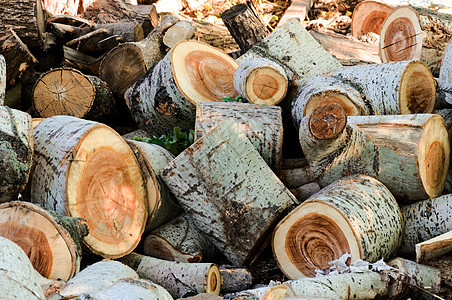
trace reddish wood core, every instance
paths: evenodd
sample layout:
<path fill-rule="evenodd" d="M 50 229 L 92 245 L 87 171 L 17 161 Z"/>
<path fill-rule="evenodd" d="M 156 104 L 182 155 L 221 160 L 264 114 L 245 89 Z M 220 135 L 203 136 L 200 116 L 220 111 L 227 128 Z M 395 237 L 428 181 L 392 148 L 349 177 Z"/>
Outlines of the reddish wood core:
<path fill-rule="evenodd" d="M 8 223 L 0 223 L 0 232 L 2 236 L 18 244 L 24 251 L 29 258 L 34 268 L 44 277 L 49 277 L 52 269 L 53 261 L 53 257 L 52 250 L 48 242 L 46 235 L 41 230 L 28 226 L 23 225 L 13 221 L 9 221 Z"/>
<path fill-rule="evenodd" d="M 253 82 L 253 91 L 256 96 L 260 99 L 265 100 L 270 99 L 278 92 L 279 88 L 279 86 L 277 80 L 273 77 L 269 75 L 265 74 L 257 74 Z"/>
<path fill-rule="evenodd" d="M 315 213 L 311 213 L 304 216 L 292 225 L 287 234 L 285 241 L 285 248 L 289 258 L 297 269 L 306 276 L 311 277 L 315 276 L 315 270 L 328 267 L 327 263 L 341 256 L 346 253 L 350 253 L 349 245 L 343 232 L 335 222 L 326 216 Z"/>
<path fill-rule="evenodd" d="M 210 281 L 209 283 L 210 289 L 208 290 L 212 291 L 215 291 L 217 289 L 218 279 L 215 273 L 216 272 L 212 272 L 210 277 Z"/>
<path fill-rule="evenodd" d="M 384 50 L 389 61 L 399 61 L 410 60 L 414 58 L 416 50 L 416 32 L 414 27 L 409 18 L 401 17 L 394 20 L 388 27 L 385 34 L 384 39 L 384 45 L 383 50 Z"/>
<path fill-rule="evenodd" d="M 427 184 L 432 187 L 436 187 L 442 183 L 442 178 L 444 173 L 445 161 L 445 154 L 444 149 L 441 143 L 435 140 L 429 147 L 426 159 L 426 176 Z"/>
<path fill-rule="evenodd" d="M 316 108 L 311 115 L 309 122 L 310 130 L 313 135 L 318 139 L 328 139 L 336 137 L 340 132 L 342 132 L 346 124 L 347 117 L 345 111 L 340 105 L 336 104 L 332 104 L 330 105 L 323 105 Z"/>
<path fill-rule="evenodd" d="M 371 32 L 378 34 L 380 34 L 381 29 L 384 21 L 388 15 L 388 13 L 381 11 L 374 11 L 366 17 L 362 24 L 360 32 L 360 35 L 364 33 Z"/>

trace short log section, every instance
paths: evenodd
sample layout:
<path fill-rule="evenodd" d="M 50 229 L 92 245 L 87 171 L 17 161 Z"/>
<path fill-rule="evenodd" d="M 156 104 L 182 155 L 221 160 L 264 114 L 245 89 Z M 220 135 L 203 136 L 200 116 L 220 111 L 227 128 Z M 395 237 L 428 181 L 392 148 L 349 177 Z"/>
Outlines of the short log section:
<path fill-rule="evenodd" d="M 372 33 L 380 34 L 383 23 L 388 15 L 392 12 L 393 8 L 389 5 L 385 3 L 378 1 L 370 0 L 366 0 L 361 2 L 357 4 L 352 14 L 351 31 L 352 36 L 357 37 L 365 33 L 374 32 Z"/>
<path fill-rule="evenodd" d="M 361 175 L 353 175 L 337 181 L 321 190 L 291 212 L 278 224 L 274 232 L 272 244 L 274 256 L 281 270 L 291 279 L 315 276 L 315 270 L 328 267 L 328 262 L 338 258 L 347 253 L 351 253 L 351 262 L 361 259 L 371 262 L 392 257 L 400 243 L 403 232 L 403 222 L 400 210 L 394 197 L 385 186 L 372 177 Z M 370 213 L 373 217 L 369 218 Z"/>
<path fill-rule="evenodd" d="M 142 176 L 141 170 L 133 153 L 122 137 L 109 127 L 99 123 L 66 116 L 56 116 L 42 120 L 34 129 L 34 145 L 33 168 L 30 183 L 31 201 L 56 212 L 61 215 L 81 217 L 86 220 L 90 232 L 84 241 L 87 248 L 93 252 L 106 258 L 115 258 L 123 256 L 131 252 L 137 245 L 144 230 L 147 217 L 147 207 L 145 183 Z"/>

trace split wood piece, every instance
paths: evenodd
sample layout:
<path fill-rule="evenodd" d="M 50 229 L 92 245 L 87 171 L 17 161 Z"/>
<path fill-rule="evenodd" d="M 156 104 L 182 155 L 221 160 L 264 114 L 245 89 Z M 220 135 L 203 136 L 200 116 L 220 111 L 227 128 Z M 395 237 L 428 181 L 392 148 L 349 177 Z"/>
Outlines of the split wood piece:
<path fill-rule="evenodd" d="M 272 244 L 274 256 L 281 270 L 291 279 L 315 276 L 315 270 L 328 267 L 328 262 L 337 259 L 346 253 L 350 253 L 352 262 L 360 259 L 372 262 L 391 257 L 395 252 L 400 244 L 403 233 L 403 222 L 400 210 L 394 197 L 384 185 L 374 178 L 363 175 L 353 175 L 334 182 L 313 195 L 287 215 L 277 226 L 274 232 Z M 367 217 L 372 214 L 372 218 Z"/>
<path fill-rule="evenodd" d="M 93 264 L 80 271 L 76 276 L 69 280 L 63 289 L 59 292 L 60 296 L 71 299 L 83 294 L 87 294 L 102 290 L 111 286 L 120 279 L 124 278 L 139 279 L 138 274 L 130 267 L 120 262 L 105 260 Z"/>
<path fill-rule="evenodd" d="M 401 210 L 405 223 L 405 228 L 403 240 L 398 252 L 402 255 L 409 256 L 414 256 L 415 252 L 415 245 L 451 231 L 452 231 L 452 218 L 449 213 L 452 209 L 452 194 L 450 194 L 418 202 L 408 205 L 401 206 Z"/>
<path fill-rule="evenodd" d="M 172 220 L 184 212 L 173 195 L 168 189 L 159 175 L 160 171 L 171 161 L 174 159 L 174 156 L 164 148 L 157 145 L 131 140 L 126 140 L 136 157 L 142 171 L 146 186 L 147 191 L 148 209 L 148 218 L 146 223 L 145 232 L 148 233 L 154 229 Z"/>
<path fill-rule="evenodd" d="M 83 0 L 83 8 L 80 17 L 94 22 L 98 24 L 125 22 L 143 21 L 147 16 L 139 14 L 134 10 L 126 5 L 123 1 L 119 0 Z"/>
<path fill-rule="evenodd" d="M 246 290 L 230 294 L 224 295 L 223 299 L 226 300 L 280 300 L 285 298 L 286 292 L 286 287 L 282 285 L 274 285 L 272 286 L 263 287 L 252 289 Z"/>
<path fill-rule="evenodd" d="M 16 244 L 6 238 L 0 236 L 0 282 L 2 298 L 7 299 L 37 299 L 42 300 L 46 299 L 40 286 L 42 278 L 34 268 L 24 251 Z"/>
<path fill-rule="evenodd" d="M 197 263 L 203 261 L 213 261 L 218 253 L 215 247 L 196 227 L 189 215 L 185 213 L 152 231 L 144 240 L 143 248 L 144 254 L 165 260 L 187 263 Z"/>
<path fill-rule="evenodd" d="M 383 25 L 383 23 L 387 17 L 393 10 L 392 6 L 380 1 L 368 0 L 361 2 L 357 4 L 353 11 L 352 17 L 351 28 L 351 32 L 352 36 L 357 37 L 363 34 L 371 32 L 375 33 L 379 35 Z"/>
<path fill-rule="evenodd" d="M 197 27 L 193 23 L 188 21 L 182 20 L 177 23 L 169 28 L 163 36 L 163 44 L 170 48 L 171 48 L 180 41 L 184 40 L 188 40 L 192 39 L 195 35 L 197 31 Z"/>
<path fill-rule="evenodd" d="M 269 35 L 269 31 L 253 7 L 251 0 L 248 5 L 244 3 L 237 4 L 226 10 L 221 15 L 222 21 L 228 29 L 232 36 L 239 46 L 242 52 L 243 53 L 247 52 L 253 45 L 259 42 Z"/>
<path fill-rule="evenodd" d="M 61 66 L 66 66 L 77 69 L 85 73 L 91 73 L 97 76 L 99 72 L 99 66 L 103 58 L 103 56 L 96 58 L 86 54 L 80 51 L 78 51 L 66 46 L 63 46 L 64 56 L 64 60 Z"/>
<path fill-rule="evenodd" d="M 150 280 L 162 286 L 175 298 L 180 298 L 188 294 L 208 293 L 218 295 L 221 287 L 221 280 L 219 270 L 215 264 L 207 263 L 184 263 L 168 261 L 133 253 L 121 258 L 121 261 L 135 270 L 141 278 Z"/>
<path fill-rule="evenodd" d="M 429 260 L 447 253 L 452 251 L 452 231 L 443 234 L 426 241 L 420 243 L 415 245 L 416 251 L 416 262 L 420 263 L 421 262 Z"/>
<path fill-rule="evenodd" d="M 94 120 L 101 120 L 113 114 L 115 107 L 115 101 L 111 92 L 106 83 L 97 77 L 83 74 L 78 70 L 70 68 L 56 68 L 42 74 L 36 83 L 33 88 L 32 95 L 33 106 L 36 113 L 40 116 L 45 118 L 58 115 L 66 115 Z"/>
<path fill-rule="evenodd" d="M 6 94 L 6 62 L 4 57 L 1 53 L 0 55 L 0 106 L 4 105 L 5 98 Z"/>
<path fill-rule="evenodd" d="M 440 292 L 441 280 L 441 274 L 439 269 L 430 266 L 419 264 L 403 258 L 398 257 L 391 260 L 387 263 L 390 266 L 398 269 L 400 273 L 398 278 L 395 280 L 391 279 L 389 286 L 388 296 L 391 297 L 404 295 L 403 294 L 408 282 L 408 287 L 414 285 L 422 288 L 431 293 L 437 294 Z M 420 290 L 416 290 L 417 293 Z"/>
<path fill-rule="evenodd" d="M 162 170 L 161 175 L 168 186 L 174 193 L 185 210 L 189 213 L 196 225 L 228 259 L 234 265 L 246 265 L 252 263 L 262 250 L 275 223 L 298 202 L 271 170 L 248 139 L 245 134 L 232 119 L 214 128 L 182 153 Z"/>
<path fill-rule="evenodd" d="M 251 273 L 245 268 L 241 267 L 237 267 L 225 266 L 224 265 L 219 267 L 219 270 L 222 284 L 221 285 L 221 292 L 222 294 L 242 291 L 251 288 L 253 278 Z"/>
<path fill-rule="evenodd" d="M 79 271 L 82 253 L 81 244 L 84 238 L 88 233 L 88 227 L 82 219 L 69 217 L 61 217 L 51 212 L 45 210 L 29 202 L 14 201 L 7 203 L 0 204 L 0 235 L 11 240 L 20 246 L 25 252 L 31 261 L 35 269 L 43 276 L 50 279 L 54 279 L 69 280 Z"/>
<path fill-rule="evenodd" d="M 280 180 L 284 183 L 286 187 L 291 188 L 296 188 L 306 184 L 314 182 L 316 178 L 310 166 L 308 165 L 299 168 L 289 169 L 285 169 L 281 170 L 280 175 Z"/>
<path fill-rule="evenodd" d="M 221 98 L 228 97 L 235 97 L 237 93 L 233 86 L 233 75 L 237 67 L 237 63 L 227 55 L 219 50 L 202 42 L 192 41 L 181 41 L 172 48 L 160 62 L 155 65 L 124 94 L 126 102 L 138 126 L 149 133 L 156 136 L 172 133 L 174 128 L 178 126 L 184 131 L 194 128 L 196 104 L 202 102 L 222 101 Z"/>
<path fill-rule="evenodd" d="M 110 287 L 87 294 L 84 294 L 76 299 L 83 300 L 93 300 L 128 299 L 136 299 L 159 300 L 173 300 L 172 296 L 162 287 L 148 280 L 139 279 L 133 278 L 123 278 L 113 283 Z"/>
<path fill-rule="evenodd" d="M 419 59 L 426 63 L 436 78 L 439 74 L 441 63 L 441 59 L 446 48 L 448 42 L 452 36 L 452 16 L 425 9 L 406 6 L 397 8 L 386 18 L 381 31 L 379 51 L 382 62 Z"/>
<path fill-rule="evenodd" d="M 367 64 L 382 63 L 378 53 L 378 46 L 374 45 L 369 45 L 343 35 L 332 32 L 323 32 L 315 30 L 311 30 L 310 33 L 321 46 L 338 60 L 342 65 L 347 66 L 362 64 Z"/>
<path fill-rule="evenodd" d="M 442 62 L 439 74 L 437 90 L 436 105 L 439 108 L 452 108 L 452 40 L 447 46 L 442 59 Z"/>
<path fill-rule="evenodd" d="M 359 91 L 366 107 L 365 114 L 374 115 L 391 115 L 402 114 L 431 113 L 434 109 L 436 94 L 436 83 L 429 69 L 424 63 L 417 61 L 401 61 L 382 64 L 362 65 L 339 68 L 326 75 L 335 77 L 351 86 Z"/>
<path fill-rule="evenodd" d="M 170 15 L 165 15 L 155 29 L 144 39 L 138 42 L 123 43 L 109 51 L 103 59 L 99 67 L 99 75 L 101 79 L 108 83 L 114 94 L 118 96 L 123 97 L 126 90 L 130 87 L 152 67 L 156 63 L 160 61 L 165 55 L 164 47 L 162 47 L 162 40 L 164 32 L 179 21 L 177 17 Z"/>
<path fill-rule="evenodd" d="M 295 18 L 302 22 L 304 21 L 307 14 L 314 3 L 314 1 L 312 0 L 292 0 L 289 7 L 286 9 L 283 15 L 278 22 L 277 26 L 279 27 L 280 26 L 284 24 L 289 20 Z"/>
<path fill-rule="evenodd" d="M 274 61 L 282 66 L 286 69 L 286 76 L 289 80 L 306 78 L 315 76 L 342 66 L 339 61 L 333 57 L 310 35 L 299 21 L 293 19 L 286 22 L 283 26 L 279 27 L 266 38 L 255 45 L 236 61 L 242 63 L 254 58 L 266 58 Z"/>
<path fill-rule="evenodd" d="M 306 200 L 314 194 L 321 190 L 321 188 L 318 183 L 314 182 L 310 182 L 312 183 L 307 183 L 298 187 L 290 189 L 291 193 L 295 196 L 300 203 L 304 202 Z"/>
<path fill-rule="evenodd" d="M 85 53 L 93 55 L 100 54 L 110 50 L 119 45 L 123 41 L 121 36 L 115 35 L 111 35 L 105 28 L 100 28 L 70 41 L 66 43 L 66 45 L 73 48 Z"/>
<path fill-rule="evenodd" d="M 30 182 L 31 201 L 53 210 L 62 215 L 81 217 L 86 220 L 90 231 L 88 236 L 84 238 L 84 243 L 91 252 L 106 258 L 115 258 L 123 256 L 131 252 L 137 245 L 144 230 L 147 217 L 147 211 L 146 190 L 140 167 L 132 151 L 125 141 L 112 128 L 99 123 L 68 116 L 55 116 L 44 120 L 34 128 L 34 148 L 33 165 Z"/>
<path fill-rule="evenodd" d="M 18 193 L 23 191 L 29 179 L 29 175 L 32 162 L 33 146 L 32 120 L 30 114 L 4 106 L 0 106 L 0 168 L 1 172 L 0 179 L 0 203 L 17 199 Z"/>
<path fill-rule="evenodd" d="M 344 110 L 336 103 L 329 106 L 321 106 L 316 109 L 302 121 L 300 131 L 300 144 L 320 186 L 325 186 L 347 175 L 359 173 L 371 176 L 382 182 L 397 198 L 411 201 L 424 199 L 438 196 L 443 190 L 449 166 L 450 148 L 447 130 L 443 120 L 439 115 L 425 114 L 389 116 L 350 116 L 346 118 Z"/>
<path fill-rule="evenodd" d="M 43 0 L 43 5 L 46 11 L 53 15 L 67 15 L 76 16 L 78 13 L 79 5 L 81 5 L 85 1 L 81 0 L 63 0 L 65 1 L 57 0 Z"/>
<path fill-rule="evenodd" d="M 245 133 L 247 137 L 262 157 L 276 174 L 280 173 L 282 158 L 282 142 L 283 128 L 281 112 L 281 107 L 273 106 L 256 105 L 244 103 L 235 103 L 213 102 L 211 103 L 198 103 L 196 113 L 195 140 L 199 139 L 216 126 L 228 119 L 233 119 Z"/>
<path fill-rule="evenodd" d="M 239 94 L 251 103 L 256 104 L 275 105 L 282 101 L 286 94 L 288 87 L 288 80 L 282 67 L 270 60 L 262 58 L 257 58 L 241 63 L 234 74 L 233 83 L 234 81 L 234 87 Z"/>
<path fill-rule="evenodd" d="M 21 40 L 17 35 L 12 29 L 7 29 L 0 37 L 0 54 L 3 55 L 6 62 L 6 89 L 8 89 L 15 85 L 16 81 L 20 79 L 26 71 L 32 67 L 38 62 L 25 44 Z"/>

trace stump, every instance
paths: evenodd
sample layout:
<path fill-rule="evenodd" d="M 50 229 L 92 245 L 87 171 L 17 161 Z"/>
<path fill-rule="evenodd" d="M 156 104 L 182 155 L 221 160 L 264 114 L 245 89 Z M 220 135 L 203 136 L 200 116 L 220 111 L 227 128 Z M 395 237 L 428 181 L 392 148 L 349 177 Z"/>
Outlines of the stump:
<path fill-rule="evenodd" d="M 123 256 L 131 252 L 137 245 L 144 229 L 147 217 L 147 208 L 145 184 L 137 161 L 133 153 L 125 141 L 113 130 L 107 126 L 99 123 L 66 116 L 56 116 L 42 120 L 34 129 L 34 145 L 33 168 L 30 183 L 31 201 L 53 210 L 62 215 L 81 217 L 85 219 L 89 228 L 89 235 L 85 238 L 84 243 L 90 251 L 106 258 L 115 258 Z"/>
<path fill-rule="evenodd" d="M 379 35 L 383 25 L 383 23 L 387 17 L 393 10 L 392 6 L 382 2 L 378 1 L 371 0 L 367 0 L 359 3 L 355 7 L 352 15 L 351 32 L 352 36 L 357 37 L 365 33 L 373 32 Z"/>
<path fill-rule="evenodd" d="M 400 210 L 395 199 L 386 187 L 374 178 L 362 175 L 354 175 L 339 180 L 335 182 L 316 193 L 286 216 L 277 226 L 274 233 L 272 242 L 273 252 L 280 268 L 290 279 L 296 279 L 302 277 L 313 277 L 316 269 L 328 268 L 328 262 L 338 258 L 347 253 L 351 253 L 351 262 L 361 259 L 371 262 L 391 257 L 395 252 L 400 244 L 403 231 L 403 222 Z M 367 217 L 372 214 L 372 218 Z"/>
<path fill-rule="evenodd" d="M 298 202 L 271 170 L 234 121 L 230 120 L 213 129 L 197 141 L 163 169 L 161 175 L 186 211 L 190 214 L 195 224 L 234 265 L 246 265 L 251 263 L 261 251 L 274 225 L 284 213 L 292 208 Z"/>
<path fill-rule="evenodd" d="M 5 106 L 0 106 L 0 168 L 1 172 L 0 179 L 0 203 L 16 199 L 19 192 L 23 191 L 28 181 L 32 160 L 33 149 L 32 124 L 32 120 L 30 115 L 21 111 L 12 109 Z"/>
<path fill-rule="evenodd" d="M 45 118 L 58 115 L 65 115 L 94 120 L 101 120 L 112 115 L 115 109 L 115 101 L 111 92 L 106 83 L 101 80 L 97 77 L 83 74 L 78 70 L 70 68 L 56 68 L 42 74 L 33 87 L 32 94 L 32 102 L 34 109 L 38 115 Z"/>
<path fill-rule="evenodd" d="M 69 280 L 79 271 L 82 253 L 81 245 L 84 236 L 88 235 L 88 228 L 82 219 L 69 217 L 61 217 L 51 212 L 45 210 L 31 203 L 18 201 L 0 204 L 0 235 L 11 240 L 20 246 L 25 252 L 31 261 L 35 269 L 43 276 L 50 279 L 54 279 Z"/>
<path fill-rule="evenodd" d="M 204 43 L 193 41 L 181 41 L 171 49 L 161 61 L 155 65 L 125 93 L 125 98 L 132 114 L 138 126 L 149 133 L 156 136 L 172 133 L 174 128 L 178 126 L 184 131 L 194 128 L 196 104 L 202 102 L 222 101 L 221 98 L 228 97 L 235 97 L 237 93 L 233 86 L 233 75 L 237 67 L 237 63 L 227 55 L 219 50 Z"/>

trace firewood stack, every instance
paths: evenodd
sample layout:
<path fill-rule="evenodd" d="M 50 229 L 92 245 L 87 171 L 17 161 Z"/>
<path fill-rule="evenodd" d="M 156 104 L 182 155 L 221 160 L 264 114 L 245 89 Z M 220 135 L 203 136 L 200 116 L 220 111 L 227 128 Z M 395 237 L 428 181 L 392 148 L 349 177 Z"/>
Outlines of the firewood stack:
<path fill-rule="evenodd" d="M 452 123 L 450 70 L 451 43 L 444 52 L 438 87 L 429 65 L 417 60 L 344 66 L 295 20 L 288 21 L 269 34 L 251 4 L 240 4 L 222 15 L 243 53 L 237 60 L 196 35 L 196 24 L 170 14 L 157 14 L 154 6 L 128 6 L 119 0 L 69 1 L 63 9 L 56 1 L 24 0 L 8 1 L 0 15 L 12 14 L 0 39 L 0 294 L 35 299 L 169 299 L 193 296 L 209 300 L 220 294 L 226 299 L 347 298 L 399 297 L 413 286 L 425 293 L 440 293 L 441 270 L 421 264 L 451 250 L 452 231 L 452 173 L 449 167 Z M 284 281 L 270 284 L 249 272 L 265 260 L 276 264 Z M 393 9 L 385 6 L 384 15 Z"/>

